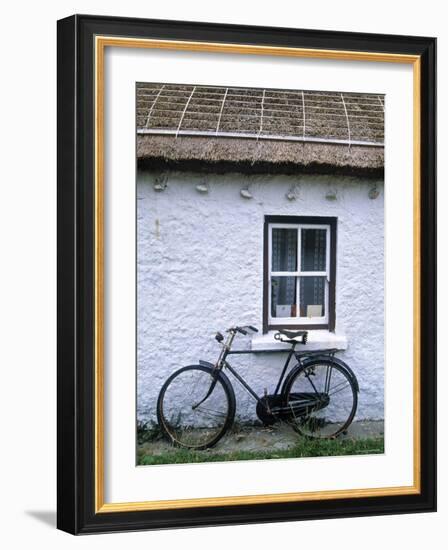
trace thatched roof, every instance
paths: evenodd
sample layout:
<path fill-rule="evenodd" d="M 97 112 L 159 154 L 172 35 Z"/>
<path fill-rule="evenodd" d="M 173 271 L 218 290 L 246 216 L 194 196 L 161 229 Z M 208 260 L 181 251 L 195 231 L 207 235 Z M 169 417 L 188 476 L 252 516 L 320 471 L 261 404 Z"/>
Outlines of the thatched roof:
<path fill-rule="evenodd" d="M 384 166 L 384 97 L 380 95 L 331 92 L 294 91 L 250 88 L 233 88 L 162 84 L 137 83 L 137 156 L 140 164 L 160 168 L 167 167 L 225 171 L 232 170 L 248 172 L 273 171 L 289 172 L 306 171 L 381 174 Z"/>

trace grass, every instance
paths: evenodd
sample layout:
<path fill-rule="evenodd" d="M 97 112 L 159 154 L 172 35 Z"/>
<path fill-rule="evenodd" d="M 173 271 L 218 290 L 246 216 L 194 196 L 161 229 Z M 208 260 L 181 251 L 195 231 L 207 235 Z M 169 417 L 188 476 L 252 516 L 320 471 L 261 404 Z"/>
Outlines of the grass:
<path fill-rule="evenodd" d="M 216 452 L 212 449 L 204 451 L 192 451 L 181 448 L 172 448 L 166 452 L 155 455 L 148 454 L 142 447 L 138 451 L 138 465 L 153 465 L 232 461 L 241 460 L 258 460 L 286 458 L 317 457 L 374 454 L 384 454 L 384 437 L 375 437 L 377 438 L 332 440 L 310 440 L 302 438 L 297 441 L 296 445 L 288 449 L 274 451 L 249 451 L 243 450 L 231 452 Z"/>

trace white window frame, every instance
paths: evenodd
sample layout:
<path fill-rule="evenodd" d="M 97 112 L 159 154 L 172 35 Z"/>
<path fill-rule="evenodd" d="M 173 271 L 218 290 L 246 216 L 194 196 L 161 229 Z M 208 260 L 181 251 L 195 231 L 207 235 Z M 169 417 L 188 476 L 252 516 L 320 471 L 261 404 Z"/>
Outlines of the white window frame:
<path fill-rule="evenodd" d="M 325 325 L 329 323 L 329 296 L 330 274 L 330 249 L 331 227 L 329 224 L 299 223 L 277 223 L 273 222 L 268 224 L 268 319 L 269 325 Z M 272 305 L 272 277 L 287 276 L 300 277 L 321 276 L 325 277 L 324 301 L 325 305 L 324 315 L 321 317 L 272 317 L 271 313 Z M 272 237 L 273 229 L 297 229 L 298 233 L 297 238 L 297 263 L 298 271 L 272 271 Z M 326 271 L 301 271 L 301 233 L 302 229 L 326 229 Z M 296 284 L 296 303 L 297 309 L 300 313 L 300 285 Z"/>

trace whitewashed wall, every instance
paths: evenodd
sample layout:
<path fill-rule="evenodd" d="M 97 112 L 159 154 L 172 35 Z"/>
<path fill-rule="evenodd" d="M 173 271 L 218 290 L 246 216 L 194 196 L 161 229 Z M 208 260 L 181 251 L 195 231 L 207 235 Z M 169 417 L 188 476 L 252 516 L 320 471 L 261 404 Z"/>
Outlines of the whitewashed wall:
<path fill-rule="evenodd" d="M 360 390 L 357 419 L 382 419 L 384 409 L 384 287 L 383 182 L 376 182 L 380 193 L 377 199 L 368 198 L 374 181 L 355 178 L 328 176 L 246 176 L 235 174 L 200 176 L 196 174 L 170 173 L 166 189 L 162 193 L 154 190 L 154 174 L 139 171 L 137 187 L 137 297 L 138 304 L 137 373 L 138 420 L 155 421 L 156 400 L 161 387 L 168 375 L 184 365 L 197 363 L 200 358 L 214 362 L 220 349 L 213 334 L 235 324 L 252 324 L 262 329 L 263 227 L 265 215 L 337 216 L 338 222 L 336 308 L 336 333 L 346 334 L 348 349 L 338 355 L 351 366 L 359 380 Z M 285 354 L 258 354 L 232 357 L 231 362 L 257 392 L 273 391 Z M 234 386 L 237 398 L 237 416 L 240 421 L 255 419 L 255 401 L 235 382 Z M 299 195 L 296 201 L 288 201 L 285 195 L 294 183 L 299 183 Z M 207 180 L 210 192 L 201 195 L 194 187 Z M 253 199 L 240 197 L 240 189 L 249 184 Z M 250 340 L 239 335 L 235 343 L 248 349 Z M 336 191 L 336 200 L 327 200 L 326 194 Z"/>

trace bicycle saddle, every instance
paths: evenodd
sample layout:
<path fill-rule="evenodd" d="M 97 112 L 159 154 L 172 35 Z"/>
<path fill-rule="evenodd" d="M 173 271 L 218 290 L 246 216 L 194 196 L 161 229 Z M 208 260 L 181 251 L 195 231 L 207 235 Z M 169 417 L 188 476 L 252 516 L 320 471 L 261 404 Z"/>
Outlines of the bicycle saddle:
<path fill-rule="evenodd" d="M 305 344 L 307 343 L 308 333 L 307 331 L 299 330 L 291 330 L 279 329 L 278 332 L 279 333 L 283 335 L 287 338 L 292 341 L 296 341 L 298 340 L 293 340 L 298 337 L 302 337 L 302 343 Z"/>

